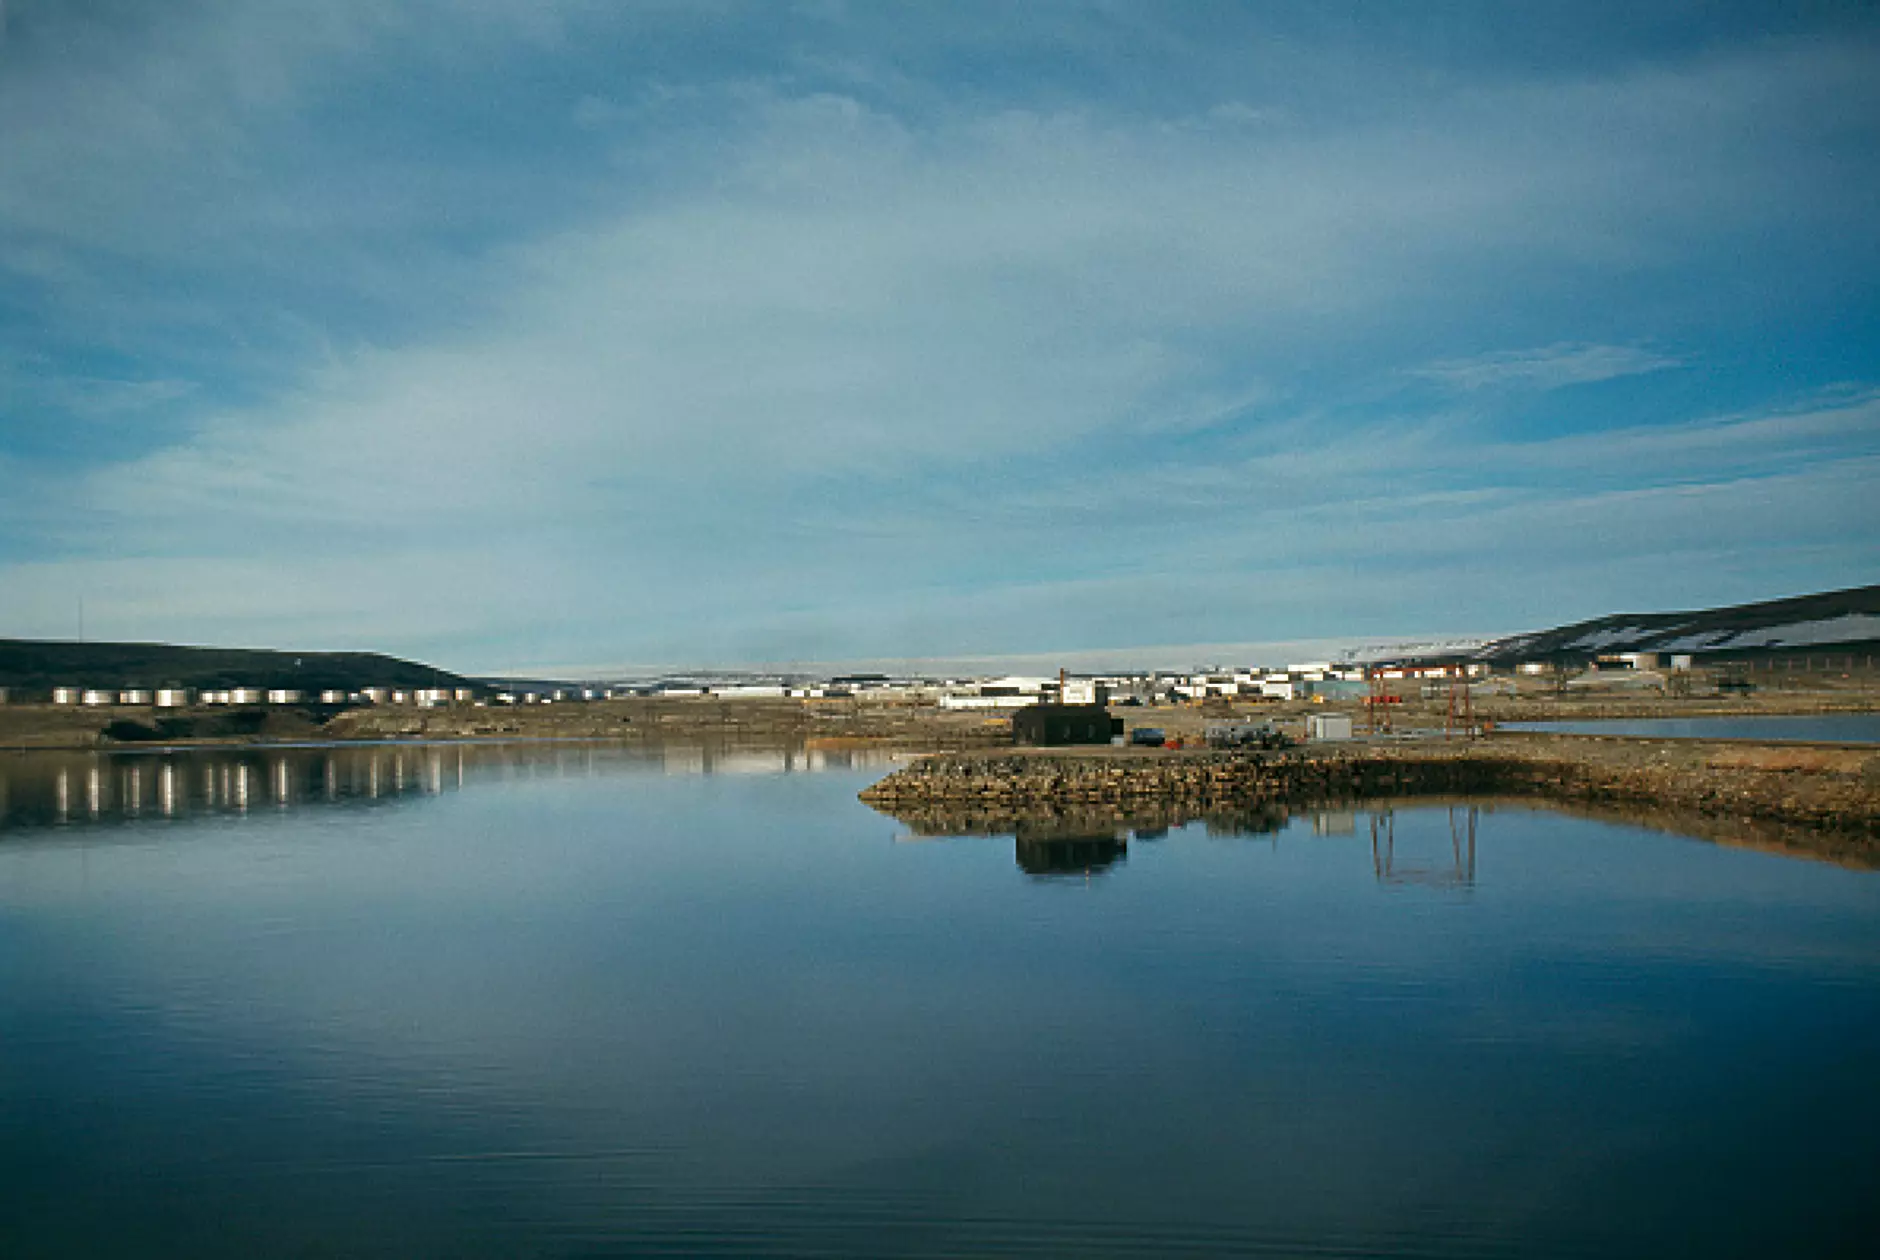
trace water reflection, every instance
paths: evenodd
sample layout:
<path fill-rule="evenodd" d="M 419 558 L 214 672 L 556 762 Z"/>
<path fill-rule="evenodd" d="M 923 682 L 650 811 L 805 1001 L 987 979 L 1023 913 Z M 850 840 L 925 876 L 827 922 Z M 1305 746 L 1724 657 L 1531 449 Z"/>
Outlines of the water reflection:
<path fill-rule="evenodd" d="M 1015 857 L 1018 867 L 1028 875 L 1041 877 L 1070 876 L 1088 877 L 1105 871 L 1128 857 L 1126 835 L 1108 834 L 1029 837 L 1021 834 L 1015 838 Z"/>
<path fill-rule="evenodd" d="M 1478 832 L 1495 810 L 1544 811 L 1652 829 L 1725 845 L 1824 861 L 1856 869 L 1880 869 L 1880 849 L 1859 836 L 1756 820 L 1655 809 L 1581 803 L 1566 804 L 1536 797 L 1426 797 L 1211 810 L 1179 806 L 1112 808 L 1077 806 L 1061 809 L 945 804 L 900 807 L 889 814 L 908 829 L 903 838 L 1012 837 L 1017 867 L 1028 875 L 1096 874 L 1126 860 L 1129 842 L 1160 839 L 1173 829 L 1199 825 L 1210 838 L 1265 837 L 1275 842 L 1296 821 L 1306 825 L 1290 834 L 1317 839 L 1369 836 L 1374 876 L 1380 884 L 1466 890 L 1476 885 Z M 1417 821 L 1400 829 L 1399 809 Z"/>
<path fill-rule="evenodd" d="M 820 763 L 778 750 L 408 746 L 140 756 L 0 759 L 7 810 L 65 807 L 81 842 L 92 810 L 162 844 L 63 842 L 52 827 L 0 842 L 0 1255 L 274 1256 L 929 1255 L 1707 1256 L 1864 1254 L 1880 1225 L 1874 1133 L 1880 1129 L 1880 881 L 1820 864 L 1756 859 L 1514 804 L 1364 801 L 1189 817 L 1170 810 L 931 821 L 933 831 L 998 822 L 997 841 L 884 844 L 905 830 L 854 801 L 862 775 L 786 776 Z M 326 802 L 413 802 L 366 814 Z M 681 780 L 707 763 L 737 777 Z"/>
<path fill-rule="evenodd" d="M 897 754 L 873 749 L 809 749 L 799 746 L 755 747 L 719 743 L 640 747 L 592 744 L 439 744 L 416 744 L 91 752 L 31 752 L 0 755 L 0 831 L 38 827 L 167 820 L 335 805 L 368 805 L 452 793 L 479 779 L 553 779 L 625 773 L 702 774 L 785 774 L 889 768 Z"/>
<path fill-rule="evenodd" d="M 1022 815 L 1003 810 L 939 807 L 912 807 L 892 815 L 909 828 L 902 838 L 910 841 L 964 837 L 1012 837 L 1016 867 L 1027 876 L 1091 878 L 1126 863 L 1130 843 L 1164 840 L 1173 829 L 1197 825 L 1212 838 L 1266 838 L 1273 842 L 1297 820 L 1309 820 L 1313 837 L 1355 836 L 1361 823 L 1371 835 L 1374 870 L 1379 883 L 1466 889 L 1474 884 L 1478 806 L 1469 804 L 1448 807 L 1449 829 L 1442 838 L 1427 834 L 1428 801 L 1417 801 L 1419 825 L 1398 834 L 1396 809 L 1388 804 L 1372 808 L 1302 808 L 1279 805 L 1201 813 L 1174 808 L 1036 810 Z"/>
<path fill-rule="evenodd" d="M 1369 813 L 1368 820 L 1374 871 L 1379 884 L 1410 884 L 1452 889 L 1472 888 L 1475 884 L 1478 807 L 1471 805 L 1447 808 L 1448 852 L 1413 842 L 1432 839 L 1429 829 L 1419 828 L 1410 835 L 1411 842 L 1400 852 L 1398 844 L 1396 811 L 1390 810 Z M 1320 815 L 1315 815 L 1314 834 L 1327 834 L 1316 825 Z M 1434 811 L 1424 811 L 1424 818 Z"/>

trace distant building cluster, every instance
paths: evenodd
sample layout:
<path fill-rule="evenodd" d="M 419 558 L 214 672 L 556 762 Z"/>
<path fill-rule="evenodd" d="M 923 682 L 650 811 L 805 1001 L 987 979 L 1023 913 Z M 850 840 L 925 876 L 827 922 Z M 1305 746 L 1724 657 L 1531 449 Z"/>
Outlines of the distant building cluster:
<path fill-rule="evenodd" d="M 1226 699 L 1262 701 L 1347 700 L 1363 698 L 1371 680 L 1474 678 L 1488 673 L 1486 664 L 1407 664 L 1370 668 L 1347 662 L 1318 661 L 1277 666 L 1086 675 L 1006 675 L 986 677 L 901 677 L 872 673 L 838 675 L 827 678 L 732 676 L 662 679 L 610 685 L 496 684 L 487 687 L 425 688 L 386 686 L 316 690 L 255 686 L 195 688 L 177 686 L 101 688 L 74 682 L 37 695 L 0 690 L 0 703 L 35 701 L 59 706 L 179 709 L 200 706 L 406 706 L 432 708 L 453 705 L 533 706 L 638 699 L 852 701 L 1007 713 L 1035 704 L 1085 705 L 1174 703 Z"/>
<path fill-rule="evenodd" d="M 1459 682 L 1478 683 L 1491 673 L 1488 663 L 1453 659 L 1374 662 L 1319 660 L 1278 665 L 1090 674 L 967 676 L 940 677 L 858 673 L 821 677 L 721 673 L 591 684 L 487 680 L 476 687 L 403 687 L 391 685 L 311 690 L 254 685 L 202 688 L 177 686 L 101 688 L 77 681 L 38 692 L 0 688 L 0 703 L 50 703 L 57 706 L 177 709 L 205 706 L 517 706 L 580 704 L 626 699 L 752 701 L 849 702 L 972 711 L 1004 716 L 1032 705 L 1141 705 L 1219 701 L 1290 703 L 1362 702 L 1378 683 L 1420 683 L 1428 696 Z M 1583 657 L 1572 663 L 1554 659 L 1521 661 L 1512 670 L 1522 676 L 1580 675 L 1569 686 L 1597 685 L 1601 679 L 1645 681 L 1692 670 L 1692 655 L 1616 652 Z"/>

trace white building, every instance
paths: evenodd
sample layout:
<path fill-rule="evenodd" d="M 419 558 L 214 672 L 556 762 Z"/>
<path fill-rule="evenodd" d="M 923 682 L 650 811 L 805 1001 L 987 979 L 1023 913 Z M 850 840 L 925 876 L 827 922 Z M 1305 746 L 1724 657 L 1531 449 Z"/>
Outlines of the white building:
<path fill-rule="evenodd" d="M 942 692 L 937 700 L 941 708 L 952 710 L 985 709 L 990 710 L 1015 709 L 1038 703 L 1057 693 L 1057 679 L 1028 676 L 1005 676 L 974 681 Z"/>
<path fill-rule="evenodd" d="M 1016 710 L 1038 702 L 1038 698 L 1034 696 L 963 694 L 944 694 L 939 699 L 940 708 L 948 710 Z"/>

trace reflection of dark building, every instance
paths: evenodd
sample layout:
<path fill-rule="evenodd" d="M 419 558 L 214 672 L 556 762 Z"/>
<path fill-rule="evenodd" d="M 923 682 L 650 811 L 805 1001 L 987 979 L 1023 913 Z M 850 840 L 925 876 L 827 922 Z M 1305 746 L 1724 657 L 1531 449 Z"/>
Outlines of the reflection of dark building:
<path fill-rule="evenodd" d="M 1015 862 L 1026 874 L 1036 876 L 1097 874 L 1127 857 L 1127 841 L 1109 833 L 1086 836 L 1056 836 L 1045 838 L 1018 837 L 1015 841 Z"/>
<path fill-rule="evenodd" d="M 1110 716 L 1105 705 L 1031 705 L 1014 713 L 1012 723 L 1014 743 L 1041 746 L 1086 745 L 1108 745 L 1113 735 L 1122 734 L 1123 721 Z"/>

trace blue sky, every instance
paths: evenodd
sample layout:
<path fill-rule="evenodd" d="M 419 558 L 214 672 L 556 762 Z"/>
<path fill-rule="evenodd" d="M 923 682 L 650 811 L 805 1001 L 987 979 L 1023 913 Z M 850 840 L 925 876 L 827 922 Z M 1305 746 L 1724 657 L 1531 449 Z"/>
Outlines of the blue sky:
<path fill-rule="evenodd" d="M 0 635 L 70 637 L 81 597 L 90 636 L 399 651 L 468 670 L 941 657 L 1528 629 L 1612 611 L 1702 606 L 1880 581 L 1880 19 L 1871 5 L 1795 4 L 605 3 L 600 0 L 272 0 L 268 3 L 5 0 L 0 52 Z"/>

